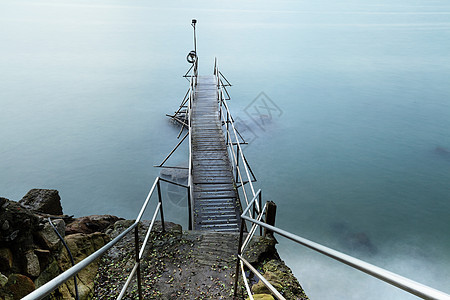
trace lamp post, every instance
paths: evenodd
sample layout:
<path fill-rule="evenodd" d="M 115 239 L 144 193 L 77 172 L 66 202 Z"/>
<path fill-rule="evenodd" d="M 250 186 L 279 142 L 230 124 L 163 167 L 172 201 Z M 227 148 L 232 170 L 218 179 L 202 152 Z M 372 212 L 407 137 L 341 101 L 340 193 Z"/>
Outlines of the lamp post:
<path fill-rule="evenodd" d="M 198 57 L 196 47 L 196 25 L 197 21 L 196 19 L 192 19 L 192 24 L 191 24 L 194 30 L 194 55 L 195 59 L 194 60 L 194 76 L 198 76 L 197 75 L 198 69 L 197 71 L 198 63 Z"/>
<path fill-rule="evenodd" d="M 192 24 L 191 24 L 194 30 L 194 50 L 196 53 L 196 28 L 195 28 L 197 21 L 196 19 L 192 19 Z"/>

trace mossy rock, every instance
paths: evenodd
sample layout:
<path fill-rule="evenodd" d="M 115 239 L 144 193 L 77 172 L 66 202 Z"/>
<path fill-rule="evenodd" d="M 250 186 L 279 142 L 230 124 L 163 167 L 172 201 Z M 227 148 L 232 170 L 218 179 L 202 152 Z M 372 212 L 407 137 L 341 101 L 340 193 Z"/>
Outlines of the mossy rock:
<path fill-rule="evenodd" d="M 282 274 L 276 274 L 272 272 L 268 271 L 263 275 L 266 280 L 278 291 L 279 291 L 283 288 L 282 281 L 283 283 L 282 278 L 281 279 Z M 256 294 L 270 294 L 270 291 L 268 287 L 261 281 L 259 281 L 259 282 L 253 285 L 252 288 L 252 292 Z"/>
<path fill-rule="evenodd" d="M 35 290 L 35 285 L 32 280 L 28 277 L 24 275 L 20 274 L 12 274 L 8 277 L 8 281 L 6 285 L 7 289 L 12 293 L 13 297 L 13 299 L 20 299 Z"/>
<path fill-rule="evenodd" d="M 273 296 L 269 294 L 254 294 L 253 297 L 253 299 L 258 300 L 275 300 Z M 249 300 L 250 299 L 249 297 L 245 300 Z"/>
<path fill-rule="evenodd" d="M 289 267 L 286 266 L 282 260 L 273 259 L 265 263 L 264 263 L 262 267 L 264 272 L 263 276 L 287 299 L 308 299 L 297 279 L 293 274 Z M 265 286 L 259 290 L 257 288 L 264 284 L 261 282 L 259 282 L 251 288 L 256 288 L 255 293 L 264 291 L 264 287 L 266 289 L 265 293 L 270 293 Z"/>

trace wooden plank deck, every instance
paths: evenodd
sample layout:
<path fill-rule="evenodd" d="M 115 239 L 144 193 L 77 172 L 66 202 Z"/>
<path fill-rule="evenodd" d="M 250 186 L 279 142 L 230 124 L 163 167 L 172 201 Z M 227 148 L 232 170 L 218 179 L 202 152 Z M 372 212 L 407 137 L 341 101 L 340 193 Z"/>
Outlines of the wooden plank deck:
<path fill-rule="evenodd" d="M 193 186 L 194 230 L 235 231 L 239 231 L 240 221 L 240 206 L 236 189 L 234 184 L 231 166 L 227 151 L 225 139 L 219 114 L 219 106 L 217 98 L 217 89 L 214 76 L 199 76 L 191 113 L 192 131 L 192 140 Z"/>

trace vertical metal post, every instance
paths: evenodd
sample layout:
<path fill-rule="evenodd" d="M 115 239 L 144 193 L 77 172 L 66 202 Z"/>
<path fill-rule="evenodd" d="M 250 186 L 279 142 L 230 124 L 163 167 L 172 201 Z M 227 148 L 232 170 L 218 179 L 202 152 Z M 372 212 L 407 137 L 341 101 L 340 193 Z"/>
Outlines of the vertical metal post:
<path fill-rule="evenodd" d="M 256 209 L 256 204 L 257 203 L 253 202 L 252 207 L 252 218 L 255 219 Z"/>
<path fill-rule="evenodd" d="M 138 229 L 139 231 L 139 225 L 135 227 L 135 260 L 137 264 L 137 272 L 136 277 L 137 275 L 138 292 L 139 296 L 139 300 L 143 300 L 142 291 L 141 275 L 140 268 L 140 264 L 139 251 L 140 253 L 139 244 L 139 234 Z"/>
<path fill-rule="evenodd" d="M 234 293 L 234 299 L 237 299 L 237 293 L 239 277 L 239 270 L 240 260 L 238 256 L 242 255 L 241 250 L 243 238 L 244 228 L 244 224 L 245 220 L 241 219 L 240 234 L 239 238 L 237 255 L 236 260 L 236 272 L 235 276 Z"/>
<path fill-rule="evenodd" d="M 229 140 L 229 115 L 227 110 L 226 130 L 227 134 L 226 133 L 227 138 L 226 139 L 226 145 L 228 146 L 230 141 Z"/>
<path fill-rule="evenodd" d="M 158 199 L 158 200 L 161 205 L 160 208 L 160 213 L 162 228 L 162 232 L 165 232 L 164 216 L 163 211 L 162 199 L 161 194 L 160 182 L 158 179 L 157 183 Z"/>
<path fill-rule="evenodd" d="M 266 224 L 273 226 L 275 226 L 275 222 L 277 206 L 276 205 L 273 201 L 267 201 L 266 204 L 267 204 L 266 217 Z M 271 235 L 273 235 L 273 231 L 270 230 L 266 228 L 265 227 L 264 236 Z"/>
<path fill-rule="evenodd" d="M 195 54 L 194 69 L 194 75 L 196 78 L 197 74 L 198 70 L 197 71 L 198 65 L 198 60 L 197 62 L 198 57 L 196 47 L 196 26 L 195 28 L 197 21 L 196 19 L 192 19 L 192 24 L 191 24 L 194 30 L 194 49 L 196 56 Z M 196 86 L 196 81 L 195 84 Z"/>
<path fill-rule="evenodd" d="M 188 230 L 192 230 L 192 210 L 191 199 L 191 195 L 190 197 L 191 190 L 190 186 L 187 187 L 188 199 L 188 214 L 189 218 L 188 223 Z"/>
<path fill-rule="evenodd" d="M 259 213 L 263 213 L 262 211 L 263 207 L 262 206 L 262 192 L 260 189 L 258 202 L 259 204 Z M 264 235 L 263 234 L 263 230 L 262 226 L 259 226 L 260 230 L 260 236 Z"/>
<path fill-rule="evenodd" d="M 197 52 L 196 49 L 196 28 L 195 28 L 197 20 L 196 19 L 192 19 L 192 24 L 194 31 L 194 51 Z"/>
<path fill-rule="evenodd" d="M 235 168 L 236 176 L 236 180 L 235 181 L 237 185 L 237 183 L 239 178 L 238 174 L 239 175 L 238 169 L 239 167 L 239 160 L 240 154 L 239 149 L 241 149 L 237 146 L 236 145 L 237 151 L 236 149 L 237 154 L 237 158 Z M 242 185 L 243 185 L 242 181 L 241 184 Z"/>

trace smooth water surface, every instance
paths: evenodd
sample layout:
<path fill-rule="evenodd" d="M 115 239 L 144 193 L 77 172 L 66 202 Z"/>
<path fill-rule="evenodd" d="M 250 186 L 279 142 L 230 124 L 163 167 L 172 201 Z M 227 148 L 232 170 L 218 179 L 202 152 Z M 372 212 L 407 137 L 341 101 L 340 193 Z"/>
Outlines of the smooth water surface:
<path fill-rule="evenodd" d="M 17 201 L 31 188 L 59 189 L 65 213 L 78 216 L 92 214 L 113 214 L 133 219 L 160 169 L 154 168 L 175 145 L 178 129 L 170 124 L 165 116 L 177 108 L 187 88 L 187 83 L 181 76 L 189 67 L 184 58 L 192 48 L 191 18 L 198 18 L 198 47 L 201 74 L 212 73 L 214 56 L 218 57 L 222 71 L 233 84 L 231 108 L 251 142 L 245 150 L 265 197 L 278 203 L 277 226 L 350 254 L 423 283 L 450 293 L 450 87 L 450 5 L 444 1 L 311 1 L 243 2 L 233 1 L 217 4 L 207 1 L 154 3 L 147 1 L 0 1 L 0 8 L 0 195 Z M 415 299 L 404 292 L 280 238 L 279 252 L 292 268 L 311 299 Z M 166 219 L 186 224 L 186 208 L 178 203 L 167 202 Z M 259 114 L 253 115 L 262 91 L 276 110 L 259 107 Z M 183 147 L 171 163 L 182 164 L 187 156 Z"/>

